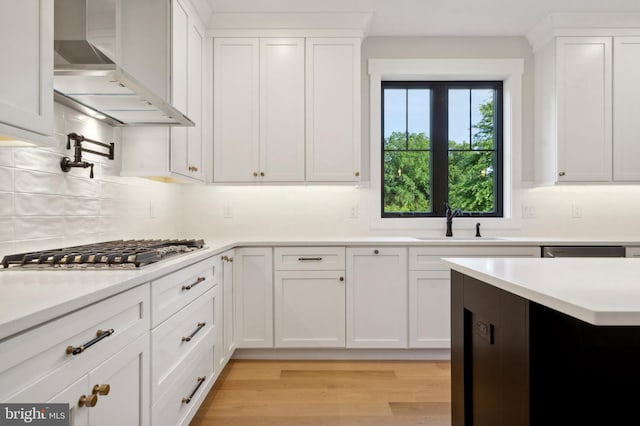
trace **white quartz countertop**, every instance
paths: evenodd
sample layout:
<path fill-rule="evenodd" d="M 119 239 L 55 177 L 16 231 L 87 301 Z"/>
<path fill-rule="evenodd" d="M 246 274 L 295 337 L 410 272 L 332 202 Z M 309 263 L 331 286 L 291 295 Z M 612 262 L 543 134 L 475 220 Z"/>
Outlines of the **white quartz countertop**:
<path fill-rule="evenodd" d="M 209 248 L 193 253 L 175 257 L 159 263 L 146 266 L 136 270 L 91 269 L 83 270 L 0 270 L 0 340 L 101 300 L 150 281 L 193 263 L 210 257 L 227 248 L 223 246 L 216 249 Z"/>
<path fill-rule="evenodd" d="M 504 290 L 594 325 L 640 326 L 640 259 L 636 258 L 444 258 L 444 262 L 455 270 Z"/>
<path fill-rule="evenodd" d="M 295 239 L 266 239 L 250 241 L 237 241 L 205 238 L 208 248 L 192 254 L 181 256 L 135 270 L 36 270 L 0 269 L 0 340 L 144 283 L 148 282 L 198 261 L 235 247 L 304 246 L 446 246 L 510 246 L 571 245 L 613 245 L 640 246 L 640 241 L 601 240 L 597 239 L 573 239 L 489 237 L 476 238 L 461 235 L 448 238 L 443 236 L 421 237 L 353 237 L 337 238 L 299 237 Z"/>

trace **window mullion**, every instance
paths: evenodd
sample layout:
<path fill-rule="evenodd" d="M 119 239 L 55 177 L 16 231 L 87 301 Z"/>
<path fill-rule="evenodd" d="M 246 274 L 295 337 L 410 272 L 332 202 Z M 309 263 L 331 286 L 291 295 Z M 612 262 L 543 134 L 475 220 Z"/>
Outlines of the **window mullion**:
<path fill-rule="evenodd" d="M 448 132 L 447 87 L 442 84 L 433 85 L 432 129 L 432 186 L 433 210 L 436 216 L 444 216 L 445 206 L 448 196 Z"/>

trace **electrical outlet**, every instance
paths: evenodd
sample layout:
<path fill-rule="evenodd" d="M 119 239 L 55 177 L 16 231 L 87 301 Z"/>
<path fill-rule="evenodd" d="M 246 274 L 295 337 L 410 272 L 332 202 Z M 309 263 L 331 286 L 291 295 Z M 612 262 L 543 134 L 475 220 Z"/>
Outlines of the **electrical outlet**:
<path fill-rule="evenodd" d="M 531 219 L 536 217 L 536 213 L 535 206 L 531 205 L 523 205 L 522 208 L 522 217 L 525 219 Z"/>
<path fill-rule="evenodd" d="M 359 205 L 355 204 L 351 206 L 349 212 L 349 218 L 354 219 L 358 218 L 358 206 Z"/>
<path fill-rule="evenodd" d="M 231 206 L 229 205 L 225 205 L 223 209 L 223 217 L 226 218 L 233 218 L 233 211 Z"/>
<path fill-rule="evenodd" d="M 572 205 L 572 218 L 581 218 L 583 217 L 583 213 L 582 208 L 580 205 L 573 204 L 575 205 Z"/>

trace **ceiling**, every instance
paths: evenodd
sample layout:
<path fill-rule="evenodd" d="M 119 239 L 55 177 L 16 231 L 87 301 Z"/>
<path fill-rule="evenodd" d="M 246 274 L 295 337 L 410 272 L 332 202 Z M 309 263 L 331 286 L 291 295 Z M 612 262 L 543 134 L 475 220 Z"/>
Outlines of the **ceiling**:
<path fill-rule="evenodd" d="M 604 13 L 611 12 L 617 13 L 640 12 L 640 0 L 204 0 L 212 13 L 371 13 L 372 17 L 368 31 L 369 36 L 468 36 L 472 35 L 485 36 L 505 36 L 524 35 L 549 13 L 576 12 Z"/>

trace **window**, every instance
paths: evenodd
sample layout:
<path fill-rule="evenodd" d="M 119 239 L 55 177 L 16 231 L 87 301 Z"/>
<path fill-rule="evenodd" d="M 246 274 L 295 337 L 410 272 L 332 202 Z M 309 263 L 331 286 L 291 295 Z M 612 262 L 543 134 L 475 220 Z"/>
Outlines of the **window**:
<path fill-rule="evenodd" d="M 382 91 L 382 172 L 381 201 L 383 218 L 404 217 L 440 217 L 445 215 L 445 203 L 472 216 L 503 217 L 502 181 L 502 81 L 474 81 L 462 82 L 440 81 L 383 81 L 381 85 Z"/>

